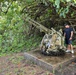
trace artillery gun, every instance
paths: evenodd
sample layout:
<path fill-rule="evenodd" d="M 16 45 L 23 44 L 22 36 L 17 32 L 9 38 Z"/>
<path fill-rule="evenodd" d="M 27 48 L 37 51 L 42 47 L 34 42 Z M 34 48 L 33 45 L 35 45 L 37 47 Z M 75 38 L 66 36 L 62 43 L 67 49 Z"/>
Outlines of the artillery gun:
<path fill-rule="evenodd" d="M 29 19 L 29 22 L 37 28 L 42 32 L 46 33 L 45 34 L 41 42 L 40 47 L 41 52 L 45 55 L 49 55 L 54 56 L 64 55 L 65 53 L 65 49 L 66 49 L 64 45 L 64 37 L 62 35 L 62 29 L 61 29 L 58 31 L 57 31 L 53 28 L 49 29 L 37 22 L 31 19 Z"/>

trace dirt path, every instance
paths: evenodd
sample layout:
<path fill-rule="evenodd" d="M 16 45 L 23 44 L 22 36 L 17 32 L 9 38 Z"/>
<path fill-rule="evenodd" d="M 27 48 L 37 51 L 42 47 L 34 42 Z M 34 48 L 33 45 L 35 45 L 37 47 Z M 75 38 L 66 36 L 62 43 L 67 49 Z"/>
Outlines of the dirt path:
<path fill-rule="evenodd" d="M 53 75 L 48 71 L 46 71 L 33 63 L 30 61 L 28 61 L 24 58 L 23 53 L 18 53 L 16 54 L 9 55 L 1 57 L 0 58 L 0 75 Z"/>

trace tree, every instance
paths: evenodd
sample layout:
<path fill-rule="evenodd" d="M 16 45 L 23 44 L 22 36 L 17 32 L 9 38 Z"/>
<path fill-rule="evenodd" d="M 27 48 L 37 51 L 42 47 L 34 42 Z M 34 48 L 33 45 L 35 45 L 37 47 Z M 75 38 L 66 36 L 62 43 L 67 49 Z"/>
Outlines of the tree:
<path fill-rule="evenodd" d="M 0 52 L 2 51 L 3 53 L 7 51 L 9 52 L 10 51 L 17 52 L 23 49 L 24 47 L 25 49 L 25 45 L 26 43 L 28 48 L 27 40 L 26 42 L 24 41 L 26 36 L 27 36 L 27 34 L 32 32 L 32 35 L 36 30 L 36 33 L 38 33 L 36 28 L 35 28 L 27 22 L 27 20 L 29 17 L 35 20 L 40 23 L 49 28 L 53 27 L 57 29 L 61 27 L 62 25 L 63 27 L 63 23 L 67 21 L 72 25 L 75 25 L 76 23 L 76 17 L 75 19 L 76 13 L 76 0 L 0 0 Z M 33 29 L 33 33 L 31 30 L 29 29 Z M 24 20 L 25 18 L 26 20 L 26 21 Z M 32 46 L 30 43 L 29 44 Z M 34 46 L 36 45 L 35 43 Z"/>

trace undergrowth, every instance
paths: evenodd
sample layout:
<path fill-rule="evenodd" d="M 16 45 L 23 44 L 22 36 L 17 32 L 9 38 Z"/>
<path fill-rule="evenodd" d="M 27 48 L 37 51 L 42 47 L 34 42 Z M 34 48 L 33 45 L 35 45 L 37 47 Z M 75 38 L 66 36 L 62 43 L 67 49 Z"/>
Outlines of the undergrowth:
<path fill-rule="evenodd" d="M 24 43 L 20 43 L 16 44 L 18 45 L 16 46 L 10 50 L 8 50 L 2 49 L 4 50 L 0 52 L 0 56 L 11 55 L 9 54 L 15 53 L 28 51 L 33 50 L 38 47 L 39 47 L 42 37 L 36 36 L 31 36 L 33 37 L 26 36 L 24 40 L 23 39 Z M 8 49 L 10 48 L 9 46 Z M 21 46 L 19 45 L 21 44 Z"/>

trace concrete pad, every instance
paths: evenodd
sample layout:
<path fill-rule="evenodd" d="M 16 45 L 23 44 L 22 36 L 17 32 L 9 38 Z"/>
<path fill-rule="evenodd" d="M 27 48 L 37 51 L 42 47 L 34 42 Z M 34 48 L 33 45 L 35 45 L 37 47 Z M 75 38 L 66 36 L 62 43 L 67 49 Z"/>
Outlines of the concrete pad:
<path fill-rule="evenodd" d="M 42 54 L 41 53 L 39 49 L 36 50 L 27 52 L 24 53 L 25 58 L 33 62 L 39 66 L 40 66 L 46 70 L 49 70 L 50 72 L 54 72 L 54 71 L 59 69 L 62 68 L 63 68 L 67 65 L 76 60 L 76 51 L 74 54 L 68 53 L 63 56 L 46 56 Z M 73 56 L 75 57 L 72 57 Z"/>

